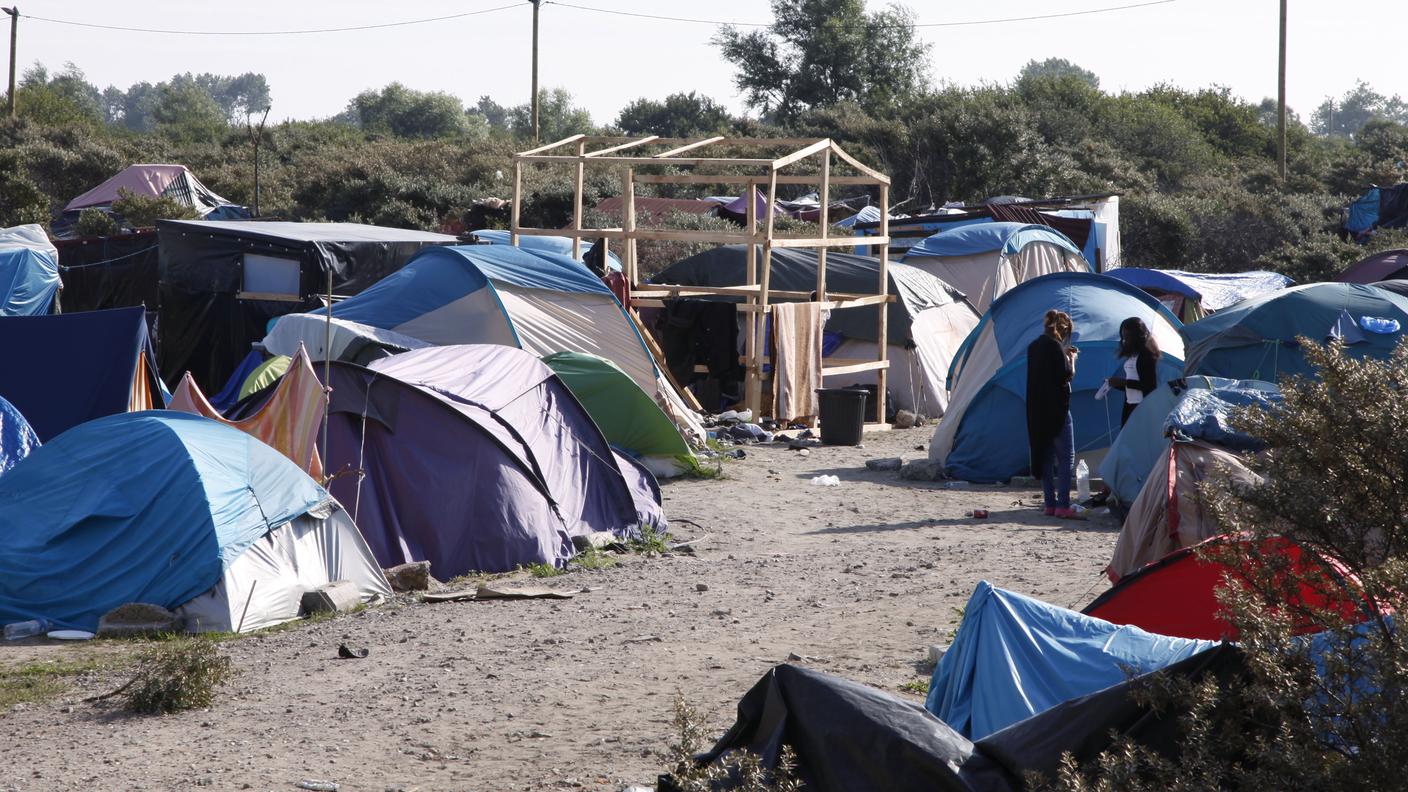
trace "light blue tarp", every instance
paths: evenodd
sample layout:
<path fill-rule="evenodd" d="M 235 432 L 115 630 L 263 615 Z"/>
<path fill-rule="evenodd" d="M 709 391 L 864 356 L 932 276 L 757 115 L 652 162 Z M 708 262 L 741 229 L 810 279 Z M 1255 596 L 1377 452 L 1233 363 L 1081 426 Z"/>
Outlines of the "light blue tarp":
<path fill-rule="evenodd" d="M 1105 274 L 1144 289 L 1152 288 L 1193 298 L 1208 312 L 1219 311 L 1248 299 L 1289 287 L 1293 282 L 1290 278 L 1279 273 L 1264 271 L 1219 274 L 1123 267 L 1112 270 Z"/>
<path fill-rule="evenodd" d="M 1107 377 L 1122 374 L 1117 356 L 1120 322 L 1136 316 L 1167 339 L 1181 323 L 1163 305 L 1144 291 L 1106 276 L 1084 273 L 1053 273 L 1023 283 L 999 296 L 959 350 L 952 372 L 973 350 L 973 345 L 991 328 L 1003 364 L 959 415 L 952 412 L 943 419 L 960 421 L 944 466 L 949 476 L 974 481 L 1004 481 L 1028 471 L 1030 465 L 1026 421 L 1026 353 L 1028 345 L 1041 334 L 1045 311 L 1055 308 L 1069 313 L 1075 326 L 1074 341 L 1081 353 L 1072 387 L 1071 410 L 1077 454 L 1108 448 L 1118 431 L 1123 399 L 1121 391 L 1112 391 L 1103 401 L 1093 397 Z M 1181 377 L 1183 363 L 1177 349 L 1164 349 L 1156 369 L 1160 382 Z"/>
<path fill-rule="evenodd" d="M 16 408 L 0 396 L 0 475 L 5 473 L 41 445 L 38 437 L 25 419 Z"/>
<path fill-rule="evenodd" d="M 1232 378 L 1276 381 L 1285 376 L 1313 374 L 1295 338 L 1305 336 L 1313 342 L 1325 341 L 1346 312 L 1358 323 L 1377 318 L 1396 320 L 1401 330 L 1391 333 L 1363 332 L 1363 341 L 1345 347 L 1351 357 L 1386 359 L 1402 336 L 1402 328 L 1408 327 L 1408 299 L 1385 289 L 1349 283 L 1317 283 L 1293 287 L 1248 300 L 1184 327 L 1182 331 L 1186 344 L 1186 373 Z"/>
<path fill-rule="evenodd" d="M 966 256 L 998 251 L 1010 255 L 1035 242 L 1044 242 L 1056 245 L 1070 252 L 1079 254 L 1080 250 L 1063 234 L 1047 226 L 1009 222 L 987 222 L 968 225 L 942 231 L 927 238 L 910 248 L 904 259 L 916 257 Z"/>
<path fill-rule="evenodd" d="M 572 253 L 572 238 L 563 236 L 533 236 L 521 235 L 518 246 L 524 249 L 553 253 L 570 257 Z M 509 231 L 497 229 L 484 229 L 472 232 L 476 238 L 495 245 L 511 245 L 511 235 Z M 609 269 L 622 271 L 621 261 L 615 252 L 608 250 Z M 581 248 L 583 256 L 591 249 L 593 243 L 584 239 Z"/>
<path fill-rule="evenodd" d="M 41 617 L 67 629 L 95 630 L 101 614 L 125 602 L 144 602 L 175 609 L 212 587 L 236 558 L 272 529 L 309 511 L 327 499 L 327 493 L 286 457 L 242 431 L 202 417 L 162 410 L 114 415 L 78 425 L 37 450 L 0 478 L 0 624 Z"/>
<path fill-rule="evenodd" d="M 32 316 L 52 313 L 55 296 L 60 286 L 57 257 L 46 250 L 40 250 L 32 247 L 19 246 L 15 247 L 0 247 L 0 316 Z"/>
<path fill-rule="evenodd" d="M 1352 202 L 1348 208 L 1348 215 L 1344 228 L 1352 234 L 1361 234 L 1372 229 L 1379 221 L 1381 197 L 1379 187 L 1371 187 L 1359 198 Z"/>
<path fill-rule="evenodd" d="M 1132 626 L 1119 626 L 992 586 L 983 580 L 968 601 L 956 637 L 934 671 L 925 708 L 963 735 L 974 741 L 1066 701 L 1124 682 L 1132 676 L 1157 670 L 1216 646 L 1216 642 L 1156 635 Z"/>
<path fill-rule="evenodd" d="M 1161 382 L 1158 388 L 1147 396 L 1133 412 L 1103 460 L 1099 469 L 1100 477 L 1112 490 L 1118 500 L 1127 505 L 1137 497 L 1156 461 L 1167 448 L 1166 435 L 1175 428 L 1188 438 L 1202 440 L 1236 450 L 1254 448 L 1250 439 L 1230 427 L 1231 414 L 1236 408 L 1253 404 L 1266 406 L 1279 401 L 1279 389 L 1272 383 L 1236 380 L 1214 377 L 1193 376 L 1171 382 Z"/>

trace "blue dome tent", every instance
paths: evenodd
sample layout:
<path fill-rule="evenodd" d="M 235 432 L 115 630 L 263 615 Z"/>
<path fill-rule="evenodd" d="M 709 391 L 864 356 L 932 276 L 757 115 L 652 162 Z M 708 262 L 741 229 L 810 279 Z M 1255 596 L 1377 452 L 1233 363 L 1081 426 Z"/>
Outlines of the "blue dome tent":
<path fill-rule="evenodd" d="M 979 313 L 986 312 L 994 300 L 1017 285 L 1047 274 L 1058 272 L 1092 272 L 1091 267 L 1074 243 L 1060 232 L 1048 226 L 1010 222 L 993 222 L 967 225 L 933 234 L 911 248 L 902 261 L 937 277 L 962 292 Z"/>
<path fill-rule="evenodd" d="M 1123 399 L 1121 392 L 1113 391 L 1102 401 L 1093 397 L 1105 379 L 1118 373 L 1119 324 L 1128 317 L 1138 317 L 1146 323 L 1163 352 L 1157 369 L 1160 382 L 1182 375 L 1183 342 L 1178 333 L 1179 321 L 1151 295 L 1117 280 L 1089 273 L 1055 273 L 1021 284 L 998 299 L 963 345 L 950 370 L 951 399 L 948 411 L 936 430 L 930 446 L 930 459 L 941 464 L 948 476 L 977 481 L 1005 481 L 1030 470 L 1025 407 L 1026 348 L 1042 331 L 1043 314 L 1051 308 L 1067 312 L 1074 322 L 1074 343 L 1081 349 L 1071 399 L 1076 454 L 1087 454 L 1107 449 L 1118 431 Z"/>
<path fill-rule="evenodd" d="M 4 398 L 0 396 L 0 474 L 4 474 L 41 445 L 38 437 L 20 412 Z"/>

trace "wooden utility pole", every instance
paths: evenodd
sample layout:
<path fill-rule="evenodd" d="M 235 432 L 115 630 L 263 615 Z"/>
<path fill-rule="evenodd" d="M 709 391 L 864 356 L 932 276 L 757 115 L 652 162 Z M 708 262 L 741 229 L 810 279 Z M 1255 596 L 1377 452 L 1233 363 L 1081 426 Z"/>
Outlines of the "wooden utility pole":
<path fill-rule="evenodd" d="M 536 145 L 539 141 L 539 100 L 538 77 L 539 43 L 539 15 L 541 0 L 529 0 L 533 3 L 532 34 L 531 121 L 532 125 L 533 140 Z"/>
<path fill-rule="evenodd" d="M 246 117 L 247 127 L 254 149 L 254 201 L 253 208 L 255 217 L 261 216 L 260 207 L 260 147 L 267 117 L 271 107 L 267 105 L 263 110 L 263 115 L 256 129 L 252 123 L 250 115 L 247 111 Z"/>
<path fill-rule="evenodd" d="M 17 25 L 20 14 L 18 6 L 0 9 L 11 17 L 9 72 L 8 87 L 8 111 L 11 118 L 16 117 L 16 64 L 17 42 Z"/>
<path fill-rule="evenodd" d="M 1287 0 L 1280 0 L 1279 51 L 1278 80 L 1278 132 L 1279 150 L 1278 167 L 1280 179 L 1284 181 L 1287 175 L 1286 88 L 1287 17 Z"/>

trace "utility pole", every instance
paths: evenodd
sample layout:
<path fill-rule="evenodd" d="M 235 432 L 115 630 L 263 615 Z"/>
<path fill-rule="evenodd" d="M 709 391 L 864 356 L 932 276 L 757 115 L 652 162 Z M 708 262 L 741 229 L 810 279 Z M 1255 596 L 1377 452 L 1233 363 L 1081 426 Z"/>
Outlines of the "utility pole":
<path fill-rule="evenodd" d="M 9 72 L 8 87 L 8 111 L 11 118 L 16 117 L 16 91 L 15 86 L 16 74 L 17 26 L 20 13 L 17 5 L 12 7 L 0 8 L 11 17 Z"/>
<path fill-rule="evenodd" d="M 532 141 L 534 145 L 538 144 L 538 7 L 542 5 L 542 0 L 528 0 L 532 5 Z M 14 97 L 14 45 L 10 44 L 10 94 Z M 14 99 L 10 99 L 10 114 L 14 114 Z"/>
<path fill-rule="evenodd" d="M 250 113 L 246 113 L 247 130 L 252 140 L 254 151 L 254 202 L 253 209 L 255 218 L 261 216 L 260 207 L 260 162 L 259 151 L 263 133 L 271 106 L 266 106 L 263 110 L 263 115 L 257 129 L 251 124 Z"/>
<path fill-rule="evenodd" d="M 1279 53 L 1278 80 L 1278 130 L 1279 152 L 1278 167 L 1280 179 L 1284 182 L 1287 170 L 1286 159 L 1287 140 L 1286 123 L 1287 112 L 1286 107 L 1286 63 L 1287 41 L 1287 0 L 1280 0 Z"/>

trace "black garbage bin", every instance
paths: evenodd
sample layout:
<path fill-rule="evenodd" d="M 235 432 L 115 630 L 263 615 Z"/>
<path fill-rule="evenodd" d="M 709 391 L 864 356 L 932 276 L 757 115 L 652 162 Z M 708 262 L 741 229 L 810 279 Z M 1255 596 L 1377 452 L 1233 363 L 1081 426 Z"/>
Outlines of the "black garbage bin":
<path fill-rule="evenodd" d="M 861 443 L 864 425 L 867 392 L 855 389 L 826 388 L 817 390 L 819 405 L 820 438 L 823 443 L 829 445 L 857 445 Z"/>

